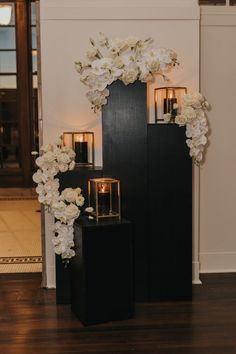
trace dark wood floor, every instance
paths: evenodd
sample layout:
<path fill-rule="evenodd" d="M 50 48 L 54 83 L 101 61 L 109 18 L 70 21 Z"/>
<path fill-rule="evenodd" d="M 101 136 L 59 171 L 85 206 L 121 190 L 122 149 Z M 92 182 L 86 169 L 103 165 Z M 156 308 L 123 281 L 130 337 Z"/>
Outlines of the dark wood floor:
<path fill-rule="evenodd" d="M 137 304 L 135 318 L 125 321 L 115 322 L 88 327 L 83 327 L 78 320 L 71 312 L 69 306 L 65 305 L 55 306 L 55 291 L 40 289 L 40 275 L 35 275 L 16 279 L 12 276 L 0 276 L 0 354 L 39 354 L 102 353 L 117 354 L 121 353 L 154 354 L 236 354 L 236 274 L 202 275 L 203 286 L 194 286 L 194 302 L 189 302 Z"/>

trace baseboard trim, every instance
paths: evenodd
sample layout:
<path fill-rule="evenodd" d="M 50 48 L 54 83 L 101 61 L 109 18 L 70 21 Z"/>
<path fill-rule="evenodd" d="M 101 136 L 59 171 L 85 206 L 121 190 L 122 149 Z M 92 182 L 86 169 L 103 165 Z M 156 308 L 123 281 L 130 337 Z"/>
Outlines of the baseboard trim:
<path fill-rule="evenodd" d="M 198 262 L 192 262 L 192 284 L 202 284 L 202 283 L 199 277 L 200 271 L 200 263 Z"/>
<path fill-rule="evenodd" d="M 200 273 L 232 273 L 236 272 L 236 252 L 204 252 L 200 253 Z"/>

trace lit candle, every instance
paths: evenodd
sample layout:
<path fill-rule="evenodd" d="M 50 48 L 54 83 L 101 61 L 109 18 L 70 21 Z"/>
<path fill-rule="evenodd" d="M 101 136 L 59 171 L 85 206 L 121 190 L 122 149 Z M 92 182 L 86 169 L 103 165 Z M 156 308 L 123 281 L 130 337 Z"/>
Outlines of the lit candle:
<path fill-rule="evenodd" d="M 110 209 L 110 196 L 109 185 L 104 183 L 105 184 L 99 184 L 98 187 L 98 211 L 99 215 L 109 215 Z"/>
<path fill-rule="evenodd" d="M 177 114 L 178 105 L 177 102 L 177 98 L 173 97 L 173 95 L 172 91 L 170 91 L 170 95 L 169 97 L 164 99 L 164 114 L 168 113 L 172 115 L 170 116 L 173 118 L 175 118 Z"/>
<path fill-rule="evenodd" d="M 82 136 L 79 140 L 77 136 L 77 141 L 75 141 L 75 151 L 76 155 L 75 160 L 76 163 L 88 163 L 88 142 L 83 141 L 83 137 Z"/>

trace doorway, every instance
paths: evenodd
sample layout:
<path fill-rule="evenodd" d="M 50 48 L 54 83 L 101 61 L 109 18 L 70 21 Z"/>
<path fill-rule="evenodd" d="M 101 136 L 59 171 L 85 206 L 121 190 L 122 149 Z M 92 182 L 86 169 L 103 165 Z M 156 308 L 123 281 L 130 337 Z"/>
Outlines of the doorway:
<path fill-rule="evenodd" d="M 38 87 L 37 80 L 37 51 L 36 28 L 36 4 L 35 0 L 15 0 L 8 2 L 0 0 L 0 187 L 28 188 L 32 186 L 32 175 L 34 167 L 34 159 L 30 152 L 38 149 L 38 106 L 37 91 Z M 8 6 L 10 13 L 9 21 L 1 21 L 1 11 Z"/>

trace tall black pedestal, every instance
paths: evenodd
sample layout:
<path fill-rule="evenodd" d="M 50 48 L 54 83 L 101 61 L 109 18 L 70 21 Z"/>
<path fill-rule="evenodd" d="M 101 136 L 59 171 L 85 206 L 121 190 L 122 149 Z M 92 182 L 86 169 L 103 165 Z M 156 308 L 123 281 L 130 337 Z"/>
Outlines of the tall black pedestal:
<path fill-rule="evenodd" d="M 121 183 L 121 209 L 122 215 L 133 223 L 134 227 L 135 278 L 135 297 L 137 301 L 146 301 L 148 296 L 147 271 L 148 273 L 147 242 L 147 128 L 146 91 L 146 84 L 139 82 L 125 86 L 121 81 L 117 81 L 109 87 L 110 93 L 108 104 L 103 107 L 102 119 L 103 131 L 103 166 L 104 176 L 120 179 Z"/>
<path fill-rule="evenodd" d="M 75 235 L 75 243 L 76 255 L 71 262 L 71 306 L 72 310 L 85 326 L 86 325 L 130 318 L 133 313 L 133 304 L 132 243 L 132 228 L 130 222 L 123 220 L 119 221 L 113 220 L 98 223 L 85 219 L 74 225 Z"/>
<path fill-rule="evenodd" d="M 105 176 L 111 176 L 121 180 L 122 214 L 134 223 L 135 301 L 148 301 L 191 298 L 192 278 L 192 163 L 186 143 L 185 128 L 180 128 L 174 124 L 147 125 L 146 98 L 146 85 L 139 82 L 126 86 L 121 82 L 117 81 L 110 86 L 110 94 L 107 105 L 103 106 L 103 167 Z"/>
<path fill-rule="evenodd" d="M 183 300 L 191 299 L 192 291 L 192 161 L 189 155 L 189 150 L 186 144 L 185 128 L 181 128 L 174 124 L 154 124 L 148 126 L 148 216 L 149 234 L 148 249 L 149 269 L 148 273 L 149 293 L 149 300 Z"/>

